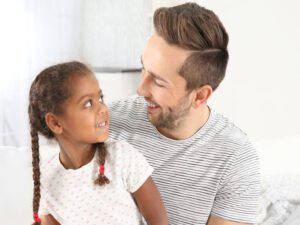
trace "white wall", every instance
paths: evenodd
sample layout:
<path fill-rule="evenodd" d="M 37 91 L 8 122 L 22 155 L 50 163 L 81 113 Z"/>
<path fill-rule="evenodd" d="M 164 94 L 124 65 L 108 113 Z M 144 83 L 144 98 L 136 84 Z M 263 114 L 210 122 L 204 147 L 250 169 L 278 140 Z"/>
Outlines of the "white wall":
<path fill-rule="evenodd" d="M 147 0 L 132 0 L 128 1 L 120 0 L 105 1 L 95 0 L 84 1 L 82 11 L 83 9 L 82 30 L 82 46 L 83 56 L 87 62 L 94 66 L 101 67 L 140 67 L 140 56 L 145 44 L 146 39 L 150 34 L 150 27 L 151 23 L 150 19 L 151 11 L 151 1 Z"/>
<path fill-rule="evenodd" d="M 28 144 L 29 138 L 28 117 L 27 112 L 29 87 L 36 74 L 46 67 L 52 64 L 68 60 L 81 59 L 80 23 L 81 17 L 81 4 L 82 0 L 46 0 L 42 1 L 28 0 L 12 0 L 10 1 L 0 1 L 0 25 L 1 29 L 0 42 L 0 60 L 1 64 L 0 87 L 0 145 L 23 145 Z"/>
<path fill-rule="evenodd" d="M 299 86 L 300 82 L 299 51 L 300 53 L 300 16 L 299 12 L 300 6 L 300 2 L 295 0 L 280 1 L 268 0 L 236 1 L 232 0 L 222 1 L 212 0 L 202 1 L 205 6 L 214 10 L 220 17 L 227 29 L 230 36 L 229 48 L 230 58 L 227 74 L 224 82 L 216 92 L 212 100 L 212 105 L 220 111 L 231 118 L 247 132 L 253 139 L 276 138 L 288 136 L 295 136 L 300 134 L 300 106 L 299 102 L 300 92 Z"/>
<path fill-rule="evenodd" d="M 154 0 L 150 1 L 135 1 L 130 10 L 126 11 L 128 6 L 120 0 L 116 0 L 113 4 L 101 2 L 101 10 L 97 11 L 92 6 L 96 0 L 83 1 L 79 0 L 75 3 L 71 0 L 62 2 L 57 0 L 38 2 L 32 0 L 26 2 L 27 8 L 31 10 L 28 14 L 32 18 L 26 18 L 32 23 L 17 29 L 17 25 L 23 23 L 10 23 L 12 29 L 8 28 L 0 38 L 2 49 L 13 49 L 0 53 L 3 70 L 1 81 L 0 138 L 2 144 L 23 144 L 26 138 L 24 133 L 27 118 L 25 97 L 32 77 L 39 71 L 47 65 L 70 58 L 83 58 L 89 63 L 96 66 L 139 66 L 139 57 L 142 53 L 145 43 L 145 38 L 150 30 L 148 22 L 149 18 L 148 10 L 161 6 L 181 3 L 185 1 Z M 300 8 L 300 2 L 296 0 L 267 0 L 237 1 L 204 0 L 196 2 L 212 10 L 220 17 L 228 31 L 230 38 L 229 46 L 230 58 L 226 77 L 224 81 L 211 99 L 211 105 L 233 121 L 247 132 L 252 139 L 261 139 L 300 135 L 300 104 L 298 104 L 300 76 L 299 60 L 300 44 L 300 16 L 298 12 Z M 139 79 L 137 74 L 133 83 L 124 82 L 124 90 L 120 93 L 134 93 Z M 82 16 L 99 22 L 98 35 L 82 20 Z M 8 19 L 21 15 L 17 9 L 12 10 L 1 7 L 2 11 L 7 11 Z M 90 52 L 97 43 L 102 43 L 101 48 Z M 117 22 L 120 18 L 127 22 L 121 27 Z M 86 12 L 94 10 L 97 15 L 91 16 Z M 104 7 L 112 7 L 113 11 L 105 11 Z M 124 38 L 120 35 L 114 37 L 119 31 L 124 34 Z M 1 24 L 5 27 L 7 19 L 3 19 Z M 130 35 L 125 37 L 129 33 L 136 34 L 132 39 Z M 124 13 L 121 15 L 110 15 L 118 12 Z M 109 90 L 113 90 L 113 86 L 104 87 Z M 37 32 L 27 28 L 35 27 Z M 99 14 L 104 16 L 100 21 Z M 12 34 L 15 28 L 16 35 Z M 21 76 L 23 82 L 19 82 Z M 145 22 L 145 27 L 141 26 Z M 107 47 L 104 52 L 103 47 Z"/>
<path fill-rule="evenodd" d="M 222 21 L 230 36 L 229 49 L 230 58 L 226 76 L 223 82 L 212 98 L 210 105 L 232 120 L 245 131 L 253 139 L 257 140 L 300 135 L 300 106 L 299 102 L 300 94 L 300 65 L 300 13 L 300 1 L 294 0 L 255 0 L 249 1 L 243 0 L 239 1 L 233 0 L 201 0 L 196 2 L 205 7 L 214 11 Z M 154 9 L 162 5 L 172 5 L 187 2 L 182 0 L 172 1 L 163 1 L 153 0 Z"/>
<path fill-rule="evenodd" d="M 96 72 L 98 73 L 94 73 L 99 81 L 99 84 L 103 92 L 104 96 L 104 102 L 107 103 L 117 100 L 123 97 L 132 95 L 136 94 L 136 90 L 138 85 L 139 85 L 140 79 L 140 73 L 138 72 L 114 73 L 104 73 Z"/>

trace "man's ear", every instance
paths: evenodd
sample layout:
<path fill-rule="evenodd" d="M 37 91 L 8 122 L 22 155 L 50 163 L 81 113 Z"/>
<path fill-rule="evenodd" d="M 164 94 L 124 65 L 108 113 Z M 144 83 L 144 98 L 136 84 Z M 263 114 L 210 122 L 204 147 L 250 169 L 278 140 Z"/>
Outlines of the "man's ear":
<path fill-rule="evenodd" d="M 59 121 L 57 116 L 54 114 L 50 112 L 48 112 L 45 116 L 45 121 L 50 130 L 55 134 L 61 134 L 63 130 L 63 128 Z"/>
<path fill-rule="evenodd" d="M 213 91 L 212 92 L 212 87 L 209 85 L 205 85 L 200 87 L 195 90 L 194 89 L 195 93 L 193 103 L 193 107 L 195 108 L 199 108 L 202 104 L 207 102 L 207 101 L 211 95 Z"/>

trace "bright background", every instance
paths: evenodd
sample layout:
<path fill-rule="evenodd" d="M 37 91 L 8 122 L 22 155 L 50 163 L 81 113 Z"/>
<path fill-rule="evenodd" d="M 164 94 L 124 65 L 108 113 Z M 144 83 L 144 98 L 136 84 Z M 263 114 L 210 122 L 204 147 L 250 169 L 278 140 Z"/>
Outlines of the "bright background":
<path fill-rule="evenodd" d="M 32 196 L 31 159 L 27 113 L 29 87 L 36 74 L 49 65 L 70 60 L 80 60 L 95 67 L 140 67 L 139 59 L 147 40 L 152 31 L 151 25 L 152 13 L 158 6 L 171 6 L 185 1 L 143 0 L 109 0 L 10 0 L 0 2 L 0 61 L 1 65 L 0 86 L 0 224 L 28 224 L 32 223 L 31 212 Z M 298 98 L 300 97 L 300 68 L 299 63 L 300 41 L 300 1 L 294 0 L 239 0 L 202 0 L 197 2 L 215 12 L 223 22 L 230 36 L 229 49 L 230 59 L 225 79 L 211 99 L 210 105 L 218 111 L 228 117 L 246 132 L 257 148 L 261 163 L 262 175 L 272 175 L 283 174 L 283 178 L 288 178 L 297 173 L 296 181 L 300 181 L 299 151 L 300 147 L 300 106 Z M 111 73 L 97 72 L 96 76 L 100 79 L 100 84 L 104 91 L 106 101 L 111 101 L 134 93 L 139 81 L 139 73 Z M 284 196 L 288 192 L 282 186 L 289 184 L 293 194 L 292 202 L 300 198 L 298 187 L 291 180 L 285 180 L 278 190 L 283 190 Z M 54 148 L 48 145 L 41 149 L 41 157 L 54 152 Z"/>
<path fill-rule="evenodd" d="M 88 0 L 44 0 L 40 1 L 28 0 L 11 0 L 0 3 L 0 23 L 2 31 L 0 38 L 0 58 L 2 73 L 0 77 L 0 145 L 28 145 L 27 99 L 29 86 L 35 75 L 46 66 L 63 61 L 77 59 L 98 67 L 140 67 L 139 60 L 147 39 L 151 32 L 151 16 L 154 9 L 160 6 L 174 5 L 185 1 L 132 0 L 125 3 L 121 0 L 106 1 Z M 300 50 L 300 16 L 299 12 L 300 2 L 295 0 L 267 0 L 237 1 L 206 0 L 196 1 L 215 12 L 223 22 L 230 36 L 229 48 L 230 58 L 226 78 L 212 98 L 210 105 L 229 118 L 240 127 L 254 140 L 274 139 L 300 136 L 300 106 L 299 102 L 300 92 L 299 86 L 300 80 L 299 54 Z M 105 91 L 106 99 L 110 101 L 135 92 L 136 87 L 139 81 L 139 74 L 117 74 L 99 73 L 100 81 Z"/>

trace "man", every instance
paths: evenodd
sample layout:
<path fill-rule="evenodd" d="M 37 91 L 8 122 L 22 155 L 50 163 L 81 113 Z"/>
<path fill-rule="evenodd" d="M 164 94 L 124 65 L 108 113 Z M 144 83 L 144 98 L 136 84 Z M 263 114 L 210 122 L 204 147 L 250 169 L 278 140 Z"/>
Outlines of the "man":
<path fill-rule="evenodd" d="M 207 101 L 224 77 L 228 60 L 228 54 L 227 50 L 228 38 L 227 32 L 218 18 L 213 12 L 193 3 L 187 3 L 176 7 L 160 8 L 154 13 L 154 21 L 155 33 L 150 37 L 141 59 L 143 67 L 141 84 L 138 89 L 138 96 L 126 98 L 110 105 L 111 117 L 111 138 L 126 140 L 142 152 L 154 168 L 153 178 L 159 189 L 167 210 L 170 224 L 195 225 L 228 225 L 251 224 L 255 223 L 256 218 L 259 190 L 259 172 L 257 155 L 246 135 L 232 123 L 207 105 Z"/>

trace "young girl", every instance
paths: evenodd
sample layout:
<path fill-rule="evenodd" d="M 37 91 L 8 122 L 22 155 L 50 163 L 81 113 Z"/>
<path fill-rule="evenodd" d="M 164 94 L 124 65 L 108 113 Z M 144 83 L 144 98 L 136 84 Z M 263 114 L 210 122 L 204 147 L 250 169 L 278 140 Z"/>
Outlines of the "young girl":
<path fill-rule="evenodd" d="M 29 113 L 32 147 L 34 191 L 33 204 L 33 213 L 34 225 L 52 225 L 62 224 L 66 225 L 141 224 L 142 220 L 141 213 L 148 224 L 167 224 L 166 212 L 159 194 L 150 176 L 153 169 L 139 152 L 125 142 L 118 142 L 108 139 L 109 119 L 108 109 L 104 103 L 101 89 L 95 76 L 89 68 L 80 62 L 70 62 L 52 66 L 44 70 L 36 77 L 31 86 L 29 100 Z M 39 167 L 39 152 L 38 133 L 49 139 L 57 139 L 60 148 L 60 152 Z"/>

